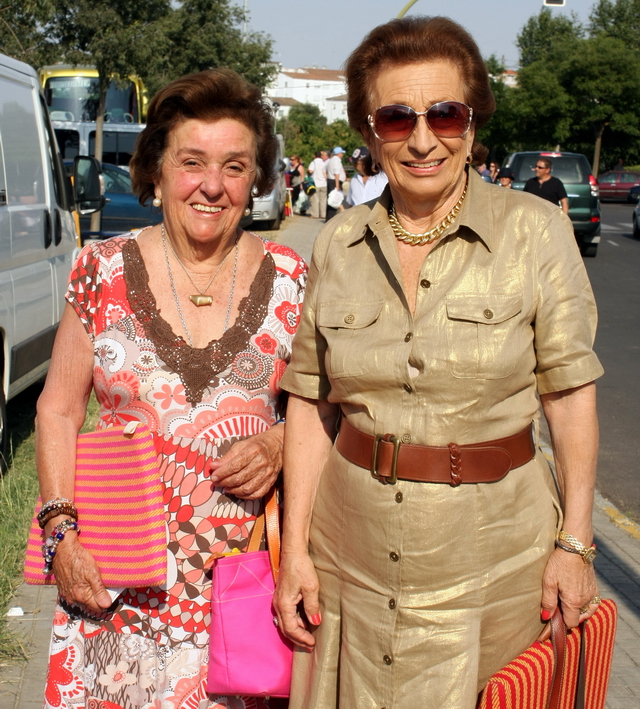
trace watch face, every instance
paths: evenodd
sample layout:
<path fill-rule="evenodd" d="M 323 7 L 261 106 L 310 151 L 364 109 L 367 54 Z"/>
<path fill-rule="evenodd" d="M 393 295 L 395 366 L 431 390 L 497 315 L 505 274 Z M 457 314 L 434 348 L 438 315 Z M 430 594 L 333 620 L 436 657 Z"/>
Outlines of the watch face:
<path fill-rule="evenodd" d="M 597 554 L 596 548 L 592 547 L 585 550 L 582 555 L 584 562 L 591 564 L 595 558 Z"/>

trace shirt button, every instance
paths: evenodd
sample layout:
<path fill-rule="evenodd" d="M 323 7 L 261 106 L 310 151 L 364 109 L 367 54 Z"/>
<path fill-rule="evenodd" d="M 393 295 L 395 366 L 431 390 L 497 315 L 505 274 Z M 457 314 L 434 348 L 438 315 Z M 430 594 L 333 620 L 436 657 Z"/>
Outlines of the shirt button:
<path fill-rule="evenodd" d="M 396 607 L 396 603 L 395 599 L 390 599 L 388 603 L 388 607 L 392 610 L 394 610 Z"/>
<path fill-rule="evenodd" d="M 409 342 L 412 338 L 413 336 L 414 335 L 410 332 L 406 334 L 405 339 L 404 337 L 405 342 Z"/>
<path fill-rule="evenodd" d="M 348 324 L 352 324 L 355 320 L 355 316 L 353 314 L 349 314 L 344 317 L 344 322 Z"/>
<path fill-rule="evenodd" d="M 404 390 L 408 393 L 412 393 L 412 389 L 410 385 L 408 384 L 404 384 Z"/>
<path fill-rule="evenodd" d="M 392 552 L 389 554 L 389 558 L 394 562 L 400 561 L 399 560 L 399 556 L 396 552 Z"/>
<path fill-rule="evenodd" d="M 392 663 L 392 658 L 388 655 L 384 655 L 383 658 L 383 662 L 387 665 L 391 665 Z"/>
<path fill-rule="evenodd" d="M 404 434 L 403 434 L 401 439 L 402 443 L 403 443 L 407 444 L 411 442 L 411 434 L 407 433 L 406 433 Z"/>
<path fill-rule="evenodd" d="M 403 493 L 401 492 L 397 492 L 395 496 L 395 500 L 397 503 L 401 503 L 403 500 Z"/>
<path fill-rule="evenodd" d="M 429 288 L 431 285 L 430 281 L 426 279 L 422 279 L 420 282 L 420 286 L 423 288 Z"/>
<path fill-rule="evenodd" d="M 485 318 L 488 319 L 492 319 L 494 316 L 494 314 L 492 310 L 490 309 L 485 309 L 483 313 Z"/>

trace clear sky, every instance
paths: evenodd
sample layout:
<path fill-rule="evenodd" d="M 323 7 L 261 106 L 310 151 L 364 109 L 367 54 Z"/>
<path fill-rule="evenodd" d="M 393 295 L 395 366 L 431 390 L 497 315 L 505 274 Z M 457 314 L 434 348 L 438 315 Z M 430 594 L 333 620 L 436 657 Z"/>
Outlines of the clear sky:
<path fill-rule="evenodd" d="M 315 65 L 332 69 L 339 69 L 350 52 L 372 28 L 396 16 L 404 6 L 407 0 L 248 0 L 250 30 L 262 31 L 274 38 L 274 60 L 290 68 Z M 422 0 L 418 0 L 408 14 L 447 15 L 464 26 L 475 37 L 485 58 L 494 53 L 498 58 L 504 57 L 508 68 L 517 68 L 518 52 L 515 42 L 517 35 L 530 16 L 537 15 L 542 7 L 542 0 Z M 566 0 L 565 8 L 552 8 L 552 12 L 569 15 L 572 10 L 576 12 L 582 22 L 586 21 L 594 2 L 587 0 Z M 243 7 L 245 0 L 235 0 L 236 4 Z"/>

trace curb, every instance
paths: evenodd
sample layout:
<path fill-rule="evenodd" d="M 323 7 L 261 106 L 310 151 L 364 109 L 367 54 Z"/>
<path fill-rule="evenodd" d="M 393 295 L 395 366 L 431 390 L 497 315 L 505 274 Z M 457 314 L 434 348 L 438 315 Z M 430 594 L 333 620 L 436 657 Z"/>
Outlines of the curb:
<path fill-rule="evenodd" d="M 595 490 L 594 505 L 607 516 L 612 523 L 620 529 L 626 532 L 636 539 L 640 541 L 640 526 L 617 509 L 614 504 L 602 496 L 600 492 Z M 542 440 L 539 447 L 551 465 L 553 466 L 553 456 L 551 446 Z"/>

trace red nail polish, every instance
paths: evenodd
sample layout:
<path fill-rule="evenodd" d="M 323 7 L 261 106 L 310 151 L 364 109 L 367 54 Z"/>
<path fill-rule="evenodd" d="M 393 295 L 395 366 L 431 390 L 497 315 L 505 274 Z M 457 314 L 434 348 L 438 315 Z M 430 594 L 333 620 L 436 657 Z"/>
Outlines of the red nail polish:
<path fill-rule="evenodd" d="M 321 618 L 320 614 L 315 614 L 310 616 L 310 621 L 311 619 L 312 624 L 318 626 L 321 622 Z"/>
<path fill-rule="evenodd" d="M 551 612 L 545 609 L 543 609 L 541 613 L 541 616 L 542 620 L 546 622 L 546 621 L 550 620 L 551 616 Z"/>

